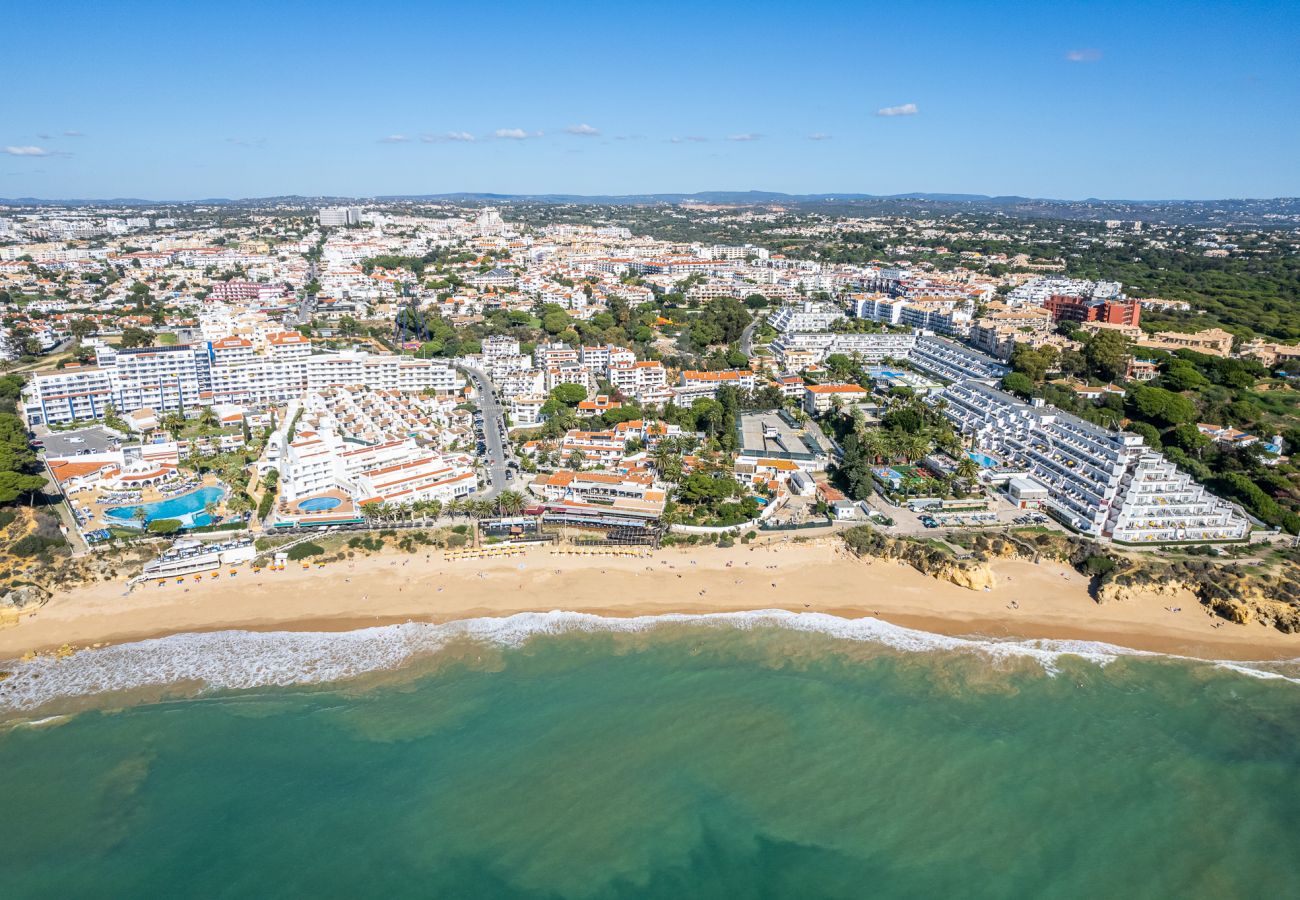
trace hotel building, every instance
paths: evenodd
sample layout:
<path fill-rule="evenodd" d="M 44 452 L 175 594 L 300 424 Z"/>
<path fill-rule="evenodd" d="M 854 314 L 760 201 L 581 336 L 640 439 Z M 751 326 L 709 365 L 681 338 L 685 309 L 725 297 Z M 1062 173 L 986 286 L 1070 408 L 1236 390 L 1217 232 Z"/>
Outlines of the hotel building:
<path fill-rule="evenodd" d="M 1005 469 L 1020 470 L 1048 490 L 1042 506 L 1069 527 L 1081 533 L 1127 543 L 1156 543 L 1242 540 L 1249 534 L 1249 522 L 1229 503 L 1214 496 L 1175 465 L 1144 445 L 1137 434 L 1108 430 L 1049 406 L 1025 404 L 1011 395 L 974 380 L 952 384 L 940 395 L 947 401 L 944 412 L 961 433 L 973 439 L 976 449 L 999 456 Z"/>

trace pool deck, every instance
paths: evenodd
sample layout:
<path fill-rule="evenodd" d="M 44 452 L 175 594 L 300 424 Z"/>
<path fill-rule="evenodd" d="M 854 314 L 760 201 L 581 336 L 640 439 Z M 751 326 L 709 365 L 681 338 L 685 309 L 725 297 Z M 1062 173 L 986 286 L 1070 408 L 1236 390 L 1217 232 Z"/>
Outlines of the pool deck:
<path fill-rule="evenodd" d="M 359 514 L 350 496 L 340 490 L 332 490 L 300 498 L 291 504 L 277 503 L 276 508 L 277 518 L 280 523 L 292 522 L 303 525 L 328 524 L 344 521 L 351 521 L 357 518 Z M 325 499 L 339 500 L 338 505 L 326 510 L 313 511 L 300 509 L 302 504 Z"/>
<path fill-rule="evenodd" d="M 107 516 L 107 510 L 115 508 L 128 508 L 175 499 L 180 496 L 205 488 L 218 487 L 225 491 L 222 500 L 218 502 L 219 512 L 224 512 L 224 499 L 230 493 L 213 474 L 205 474 L 198 486 L 182 493 L 172 494 L 164 494 L 153 486 L 144 487 L 140 490 L 141 498 L 136 501 L 108 504 L 98 504 L 93 501 L 102 494 L 95 492 L 93 496 L 85 492 L 75 495 L 82 507 L 91 510 L 94 514 L 90 522 L 82 528 L 87 531 L 98 528 L 121 527 L 131 528 L 137 526 L 137 521 L 133 519 L 126 520 Z"/>

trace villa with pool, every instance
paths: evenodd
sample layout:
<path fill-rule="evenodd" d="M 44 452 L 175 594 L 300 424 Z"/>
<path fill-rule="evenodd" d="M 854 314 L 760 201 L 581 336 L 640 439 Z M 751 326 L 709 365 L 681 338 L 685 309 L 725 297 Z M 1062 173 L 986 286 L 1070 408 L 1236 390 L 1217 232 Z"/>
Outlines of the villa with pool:
<path fill-rule="evenodd" d="M 47 460 L 50 472 L 67 498 L 82 531 L 110 528 L 140 529 L 157 520 L 174 519 L 187 528 L 212 525 L 214 508 L 220 513 L 227 491 L 212 474 L 201 477 L 179 468 L 179 451 L 176 443 L 161 443 L 62 458 L 54 457 Z"/>

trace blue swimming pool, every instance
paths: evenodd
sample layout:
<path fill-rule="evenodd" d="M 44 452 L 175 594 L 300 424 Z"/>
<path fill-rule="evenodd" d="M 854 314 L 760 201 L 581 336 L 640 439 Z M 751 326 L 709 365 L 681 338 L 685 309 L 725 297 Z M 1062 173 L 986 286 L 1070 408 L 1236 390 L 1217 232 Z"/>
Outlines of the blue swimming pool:
<path fill-rule="evenodd" d="M 979 465 L 984 468 L 996 468 L 999 464 L 997 460 L 983 453 L 972 452 L 968 452 L 968 457 Z"/>
<path fill-rule="evenodd" d="M 216 487 L 205 487 L 192 492 L 165 500 L 141 505 L 146 514 L 145 523 L 160 519 L 179 519 L 184 525 L 199 527 L 210 524 L 212 520 L 204 510 L 208 503 L 217 503 L 223 495 L 223 489 Z M 117 507 L 106 510 L 105 515 L 110 518 L 133 524 L 140 521 L 134 517 L 138 506 Z"/>
<path fill-rule="evenodd" d="M 299 511 L 304 512 L 319 512 L 331 510 L 339 506 L 342 502 L 340 499 L 331 497 L 320 497 L 306 500 L 298 504 Z"/>

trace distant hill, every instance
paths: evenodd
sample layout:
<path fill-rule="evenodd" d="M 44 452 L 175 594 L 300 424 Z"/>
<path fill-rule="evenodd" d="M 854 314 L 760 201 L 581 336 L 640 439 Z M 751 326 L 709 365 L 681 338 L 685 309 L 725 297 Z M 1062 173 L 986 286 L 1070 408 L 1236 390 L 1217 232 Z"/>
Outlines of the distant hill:
<path fill-rule="evenodd" d="M 973 213 L 1005 214 L 1018 217 L 1084 220 L 1120 219 L 1209 226 L 1294 227 L 1300 224 L 1300 198 L 1196 200 L 1069 200 L 973 194 L 916 192 L 887 195 L 856 193 L 793 194 L 753 190 L 615 195 L 545 194 L 509 194 L 474 192 L 386 195 L 359 198 L 293 195 L 245 199 L 211 198 L 196 200 L 146 200 L 134 198 L 78 199 L 0 198 L 0 207 L 58 206 L 71 208 L 115 206 L 150 207 L 183 207 L 220 206 L 236 208 L 310 207 L 352 202 L 441 202 L 475 204 L 514 203 L 617 205 L 680 204 L 771 205 L 811 207 L 835 215 L 907 215 Z"/>

